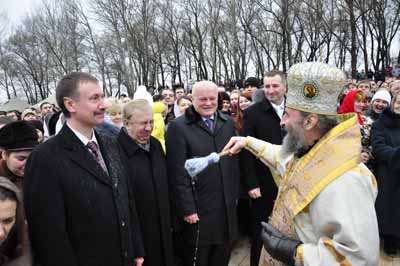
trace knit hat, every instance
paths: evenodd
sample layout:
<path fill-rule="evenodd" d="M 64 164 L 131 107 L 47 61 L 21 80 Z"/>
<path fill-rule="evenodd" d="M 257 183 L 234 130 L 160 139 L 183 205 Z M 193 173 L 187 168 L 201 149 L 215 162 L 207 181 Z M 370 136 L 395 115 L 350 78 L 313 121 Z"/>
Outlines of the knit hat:
<path fill-rule="evenodd" d="M 34 110 L 31 109 L 27 109 L 23 111 L 21 117 L 22 121 L 26 115 L 31 114 L 36 116 L 36 114 Z"/>
<path fill-rule="evenodd" d="M 254 87 L 258 88 L 260 85 L 260 80 L 258 78 L 254 77 L 250 77 L 246 79 L 244 83 L 244 88 L 246 88 L 248 86 Z"/>
<path fill-rule="evenodd" d="M 38 136 L 35 128 L 25 121 L 16 121 L 11 123 L 10 123 L 0 129 L 0 147 L 8 151 L 15 151 L 32 150 L 38 143 Z"/>
<path fill-rule="evenodd" d="M 385 90 L 380 90 L 376 92 L 372 98 L 371 103 L 378 99 L 385 101 L 390 105 L 391 101 L 391 96 L 389 92 Z"/>
<path fill-rule="evenodd" d="M 153 105 L 153 99 L 150 93 L 149 93 L 144 85 L 139 85 L 135 93 L 134 94 L 133 98 L 134 100 L 139 99 L 143 99 L 147 100 L 150 105 Z"/>

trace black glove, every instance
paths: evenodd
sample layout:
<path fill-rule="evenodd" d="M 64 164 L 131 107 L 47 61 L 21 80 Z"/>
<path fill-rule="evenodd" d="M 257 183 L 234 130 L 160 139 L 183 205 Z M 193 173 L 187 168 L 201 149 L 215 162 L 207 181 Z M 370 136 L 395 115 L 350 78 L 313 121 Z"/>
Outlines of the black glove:
<path fill-rule="evenodd" d="M 295 265 L 295 253 L 297 248 L 302 242 L 288 237 L 283 234 L 278 230 L 271 225 L 265 222 L 261 222 L 262 228 L 261 236 L 263 243 L 264 247 L 269 254 L 275 259 L 284 263 L 287 265 Z"/>

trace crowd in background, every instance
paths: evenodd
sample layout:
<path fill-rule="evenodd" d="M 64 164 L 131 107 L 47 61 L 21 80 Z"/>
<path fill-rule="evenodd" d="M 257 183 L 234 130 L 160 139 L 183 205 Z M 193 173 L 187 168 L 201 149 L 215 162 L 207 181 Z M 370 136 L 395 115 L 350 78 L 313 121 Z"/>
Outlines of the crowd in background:
<path fill-rule="evenodd" d="M 191 131 L 190 123 L 198 123 L 194 114 L 199 110 L 193 108 L 193 94 L 182 86 L 164 87 L 152 95 L 142 85 L 138 88 L 132 99 L 123 93 L 118 99 L 112 98 L 105 99 L 105 119 L 94 128 L 100 136 L 106 136 L 116 141 L 121 149 L 122 164 L 127 166 L 127 193 L 133 195 L 139 231 L 131 230 L 142 236 L 135 259 L 144 257 L 144 265 L 173 265 L 178 261 L 189 266 L 199 245 L 219 246 L 215 250 L 222 257 L 213 261 L 211 252 L 199 248 L 198 259 L 210 262 L 201 265 L 225 265 L 229 259 L 232 242 L 237 236 L 229 230 L 238 222 L 240 232 L 251 237 L 251 265 L 258 265 L 261 248 L 260 221 L 267 221 L 277 190 L 269 170 L 252 155 L 245 152 L 240 157 L 219 169 L 211 169 L 205 175 L 226 177 L 238 175 L 237 191 L 223 182 L 204 188 L 214 181 L 198 181 L 197 208 L 205 208 L 203 213 L 195 217 L 190 211 L 181 213 L 181 209 L 191 208 L 190 198 L 183 198 L 182 193 L 193 193 L 182 189 L 180 168 L 175 164 L 182 163 L 192 155 L 206 155 L 204 151 L 217 151 L 234 135 L 252 136 L 280 145 L 285 134 L 279 124 L 285 110 L 285 94 L 287 89 L 284 72 L 270 71 L 260 80 L 254 77 L 246 78 L 243 87 L 228 91 L 222 86 L 218 87 L 218 110 L 212 123 L 217 123 L 217 119 L 224 119 L 220 123 L 233 123 L 220 139 L 215 138 L 213 144 L 204 136 Z M 398 180 L 400 172 L 400 78 L 395 69 L 392 76 L 382 76 L 378 73 L 359 74 L 359 80 L 349 79 L 338 102 L 338 114 L 356 113 L 362 137 L 362 148 L 361 159 L 376 176 L 379 190 L 376 209 L 384 252 L 391 256 L 399 255 L 400 247 L 400 184 Z M 31 249 L 29 236 L 33 236 L 34 251 L 40 252 L 38 232 L 43 233 L 46 229 L 36 230 L 37 223 L 29 224 L 29 229 L 34 231 L 27 235 L 24 212 L 28 213 L 28 218 L 37 215 L 34 202 L 25 203 L 25 207 L 32 206 L 32 210 L 24 210 L 22 200 L 24 185 L 25 165 L 31 152 L 64 131 L 67 116 L 63 107 L 44 101 L 37 109 L 30 107 L 20 112 L 16 110 L 0 111 L 0 265 L 30 265 Z M 196 242 L 196 227 L 189 227 L 208 215 L 208 211 L 228 214 L 219 216 L 211 216 L 200 228 L 200 241 Z M 202 188 L 225 192 L 225 199 L 207 191 L 202 195 Z M 31 191 L 25 200 L 35 200 L 46 199 L 33 195 L 42 191 Z M 210 196 L 212 203 L 222 202 L 209 210 L 201 204 L 210 204 Z M 217 136 L 215 125 L 211 125 L 211 136 Z M 76 215 L 80 215 L 86 210 L 81 206 Z M 40 257 L 44 266 L 50 260 Z M 30 169 L 37 167 L 32 160 Z M 89 182 L 84 189 L 92 189 Z M 220 242 L 228 245 L 220 248 Z M 226 202 L 231 197 L 236 201 Z M 191 142 L 183 141 L 187 136 Z M 230 213 L 231 208 L 236 208 L 235 212 Z M 89 257 L 87 265 L 92 265 Z M 51 208 L 51 204 L 43 205 Z"/>

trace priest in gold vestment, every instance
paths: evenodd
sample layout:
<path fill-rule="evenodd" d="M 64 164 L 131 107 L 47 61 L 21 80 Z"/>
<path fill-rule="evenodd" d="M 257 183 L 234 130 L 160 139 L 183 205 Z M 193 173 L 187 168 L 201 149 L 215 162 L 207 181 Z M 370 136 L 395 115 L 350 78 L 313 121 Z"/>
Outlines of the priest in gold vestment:
<path fill-rule="evenodd" d="M 313 266 L 377 266 L 379 259 L 379 238 L 377 220 L 374 205 L 377 194 L 377 184 L 373 175 L 361 161 L 361 137 L 356 115 L 336 115 L 337 100 L 347 78 L 341 70 L 322 63 L 300 63 L 291 67 L 288 72 L 288 89 L 286 109 L 281 124 L 287 132 L 282 145 L 275 145 L 250 137 L 233 137 L 224 149 L 235 155 L 243 148 L 252 152 L 269 167 L 279 188 L 273 211 L 268 223 L 263 223 L 262 237 L 264 245 L 260 260 L 260 266 L 296 265 Z"/>

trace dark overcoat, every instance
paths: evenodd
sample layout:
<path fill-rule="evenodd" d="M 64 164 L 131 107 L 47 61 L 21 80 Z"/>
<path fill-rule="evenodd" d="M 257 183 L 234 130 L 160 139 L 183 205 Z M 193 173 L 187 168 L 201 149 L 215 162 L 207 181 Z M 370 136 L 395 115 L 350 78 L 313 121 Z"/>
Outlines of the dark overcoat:
<path fill-rule="evenodd" d="M 254 211 L 263 216 L 263 220 L 267 219 L 273 208 L 274 202 L 277 195 L 277 187 L 274 181 L 271 173 L 267 166 L 264 164 L 248 151 L 243 150 L 240 155 L 240 166 L 246 187 L 246 191 L 259 187 L 261 192 L 262 196 L 253 207 Z M 244 111 L 242 135 L 245 136 L 251 136 L 277 145 L 282 144 L 284 133 L 280 125 L 280 119 L 273 108 L 270 102 L 265 97 L 261 102 L 257 102 L 249 107 Z"/>
<path fill-rule="evenodd" d="M 385 235 L 394 236 L 400 238 L 400 188 L 400 116 L 393 113 L 390 109 L 385 109 L 377 121 L 373 124 L 371 132 L 371 140 L 374 158 L 376 159 L 375 172 L 378 184 L 378 194 L 376 202 L 376 209 L 380 234 Z"/>
<path fill-rule="evenodd" d="M 132 189 L 136 204 L 137 213 L 139 218 L 146 256 L 144 266 L 173 266 L 173 253 L 170 212 L 170 204 L 168 184 L 167 167 L 164 153 L 160 143 L 156 138 L 150 137 L 150 153 L 139 147 L 133 139 L 129 136 L 124 128 L 119 132 L 118 141 L 124 152 L 129 175 L 129 182 Z"/>
<path fill-rule="evenodd" d="M 235 133 L 234 124 L 231 119 L 219 112 L 217 113 L 213 131 L 209 130 L 200 116 L 192 106 L 187 109 L 184 115 L 175 119 L 169 126 L 166 139 L 168 168 L 175 208 L 175 212 L 182 222 L 183 217 L 196 213 L 199 215 L 200 234 L 199 245 L 224 244 L 234 240 L 237 234 L 237 218 L 236 211 L 239 183 L 239 175 L 238 160 L 236 156 L 222 158 L 219 163 L 213 164 L 197 175 L 196 180 L 195 190 L 192 189 L 191 180 L 184 167 L 185 161 L 192 158 L 206 156 L 213 152 L 220 152 Z M 183 239 L 187 243 L 195 246 L 196 234 L 199 225 L 183 222 Z"/>
<path fill-rule="evenodd" d="M 127 174 L 121 160 L 122 152 L 116 142 L 96 134 L 100 149 L 105 161 L 109 174 L 105 173 L 89 151 L 66 124 L 59 134 L 37 147 L 30 156 L 27 162 L 25 170 L 24 190 L 26 213 L 30 234 L 35 265 L 46 266 L 129 266 L 133 266 L 135 257 L 142 257 L 144 253 L 141 238 L 140 229 L 133 199 L 128 189 Z"/>

